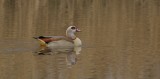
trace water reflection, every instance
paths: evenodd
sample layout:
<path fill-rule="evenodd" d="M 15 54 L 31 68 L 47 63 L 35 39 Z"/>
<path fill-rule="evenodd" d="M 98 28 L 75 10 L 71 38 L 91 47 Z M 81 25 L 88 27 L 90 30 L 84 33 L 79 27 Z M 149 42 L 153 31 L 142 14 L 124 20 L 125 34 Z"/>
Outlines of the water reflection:
<path fill-rule="evenodd" d="M 51 48 L 45 47 L 47 48 L 43 49 L 40 47 L 39 47 L 38 51 L 37 51 L 33 53 L 37 56 L 40 55 L 56 55 L 54 56 L 61 54 L 65 55 L 66 63 L 66 64 L 69 68 L 71 65 L 75 65 L 77 62 L 77 58 L 80 53 L 81 49 L 82 49 L 81 46 L 76 46 L 72 47 L 57 47 Z"/>

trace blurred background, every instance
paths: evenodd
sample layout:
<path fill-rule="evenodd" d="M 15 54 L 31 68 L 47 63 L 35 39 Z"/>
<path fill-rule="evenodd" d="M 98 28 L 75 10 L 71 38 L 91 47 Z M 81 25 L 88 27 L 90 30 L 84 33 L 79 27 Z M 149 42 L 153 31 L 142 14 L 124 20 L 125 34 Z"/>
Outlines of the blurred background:
<path fill-rule="evenodd" d="M 160 0 L 0 0 L 0 45 L 0 79 L 160 79 L 160 37 Z M 46 35 L 50 36 L 55 35 L 65 35 L 65 30 L 69 25 L 74 25 L 83 31 L 81 33 L 77 33 L 77 36 L 82 40 L 83 46 L 80 54 L 76 55 L 73 53 L 69 54 L 64 53 L 49 55 L 34 55 L 33 51 L 34 52 L 38 46 L 38 44 L 36 40 L 32 38 L 33 36 Z M 68 67 L 67 61 L 72 60 L 76 60 Z"/>

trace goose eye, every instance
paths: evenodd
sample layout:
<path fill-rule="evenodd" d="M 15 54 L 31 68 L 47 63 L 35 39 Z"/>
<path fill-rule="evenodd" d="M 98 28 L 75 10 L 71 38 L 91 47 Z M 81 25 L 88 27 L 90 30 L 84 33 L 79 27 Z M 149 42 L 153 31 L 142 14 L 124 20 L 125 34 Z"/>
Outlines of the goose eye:
<path fill-rule="evenodd" d="M 77 28 L 75 27 L 71 27 L 72 30 L 73 28 L 73 30 Z"/>

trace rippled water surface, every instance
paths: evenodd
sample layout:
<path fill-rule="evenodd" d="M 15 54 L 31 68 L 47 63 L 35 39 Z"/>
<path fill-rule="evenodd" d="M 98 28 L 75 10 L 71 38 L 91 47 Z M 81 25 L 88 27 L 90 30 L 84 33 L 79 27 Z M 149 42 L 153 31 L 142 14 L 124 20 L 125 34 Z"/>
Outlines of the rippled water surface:
<path fill-rule="evenodd" d="M 0 67 L 0 79 L 160 79 L 160 37 L 160 0 L 0 0 Z M 59 48 L 52 50 L 39 50 L 38 42 L 31 37 L 42 35 L 46 35 L 50 36 L 55 35 L 65 35 L 65 29 L 70 25 L 74 25 L 83 31 L 76 34 L 82 41 L 83 45 L 82 47 L 64 48 Z"/>

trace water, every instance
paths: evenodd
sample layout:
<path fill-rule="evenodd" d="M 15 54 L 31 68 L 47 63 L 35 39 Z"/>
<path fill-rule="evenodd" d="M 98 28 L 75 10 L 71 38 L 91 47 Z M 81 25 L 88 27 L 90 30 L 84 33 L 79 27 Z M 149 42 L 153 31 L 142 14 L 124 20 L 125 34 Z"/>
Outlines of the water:
<path fill-rule="evenodd" d="M 92 0 L 71 0 L 67 1 L 63 0 L 0 0 L 0 38 L 1 36 L 0 45 L 0 79 L 160 79 L 159 72 L 160 74 L 160 46 L 159 42 L 160 38 L 159 36 L 160 32 L 159 28 L 160 22 L 160 1 L 158 0 Z M 31 37 L 42 35 L 52 36 L 53 35 L 65 35 L 65 29 L 70 25 L 74 25 L 83 31 L 76 35 L 82 40 L 83 46 L 78 53 L 73 48 L 69 49 L 64 49 L 63 52 L 61 48 L 55 51 L 41 51 L 44 52 L 48 52 L 44 54 L 39 53 L 39 47 L 38 42 Z"/>

